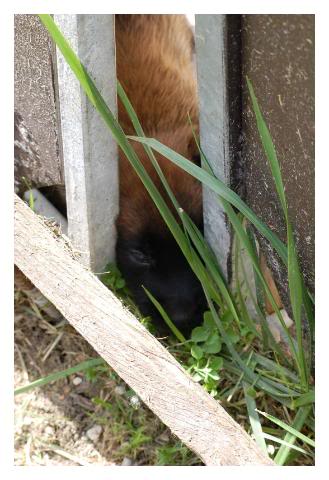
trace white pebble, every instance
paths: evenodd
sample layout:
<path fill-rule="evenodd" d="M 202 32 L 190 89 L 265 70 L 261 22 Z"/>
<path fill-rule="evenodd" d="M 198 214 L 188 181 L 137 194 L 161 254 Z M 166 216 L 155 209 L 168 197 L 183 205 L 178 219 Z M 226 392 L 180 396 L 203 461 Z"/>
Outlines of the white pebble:
<path fill-rule="evenodd" d="M 54 428 L 48 425 L 45 429 L 45 434 L 49 435 L 50 436 L 54 434 Z"/>
<path fill-rule="evenodd" d="M 133 395 L 130 399 L 130 403 L 133 408 L 137 409 L 141 406 L 141 402 L 138 396 L 137 395 Z"/>
<path fill-rule="evenodd" d="M 269 455 L 273 455 L 275 453 L 275 449 L 273 445 L 272 444 L 268 444 L 267 446 L 267 450 Z"/>
<path fill-rule="evenodd" d="M 78 377 L 74 377 L 72 381 L 72 383 L 76 386 L 80 385 L 82 382 L 82 381 L 81 377 L 77 376 Z"/>
<path fill-rule="evenodd" d="M 26 426 L 30 426 L 33 422 L 33 418 L 32 418 L 28 416 L 27 415 L 24 419 L 23 424 Z"/>
<path fill-rule="evenodd" d="M 88 430 L 87 430 L 86 434 L 89 439 L 94 442 L 97 442 L 102 432 L 102 427 L 99 425 L 95 425 Z"/>
<path fill-rule="evenodd" d="M 133 463 L 132 459 L 128 458 L 129 457 L 124 457 L 123 462 L 122 460 L 121 466 L 132 466 L 133 464 Z"/>

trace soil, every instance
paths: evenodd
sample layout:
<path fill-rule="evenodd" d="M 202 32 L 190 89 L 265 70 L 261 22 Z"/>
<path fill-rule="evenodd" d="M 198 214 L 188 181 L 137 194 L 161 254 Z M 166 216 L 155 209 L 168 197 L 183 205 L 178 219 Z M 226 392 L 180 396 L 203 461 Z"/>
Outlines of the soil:
<path fill-rule="evenodd" d="M 146 406 L 140 405 L 127 385 L 110 369 L 106 367 L 91 378 L 83 373 L 79 373 L 19 395 L 15 396 L 15 465 L 152 465 L 159 464 L 159 448 L 167 447 L 173 450 L 178 462 L 182 461 L 192 464 L 200 463 L 184 446 L 178 457 L 175 448 L 178 441 L 162 423 Z M 15 291 L 15 388 L 20 387 L 49 374 L 66 369 L 97 355 L 85 340 L 62 318 L 53 320 L 44 313 L 21 291 Z"/>

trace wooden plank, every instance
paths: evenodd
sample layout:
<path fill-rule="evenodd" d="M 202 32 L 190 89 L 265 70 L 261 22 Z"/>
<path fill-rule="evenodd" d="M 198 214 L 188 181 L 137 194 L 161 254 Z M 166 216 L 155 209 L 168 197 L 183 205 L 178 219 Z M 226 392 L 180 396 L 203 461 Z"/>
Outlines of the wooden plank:
<path fill-rule="evenodd" d="M 63 184 L 63 171 L 58 142 L 58 126 L 56 116 L 56 104 L 53 77 L 54 59 L 53 61 L 54 46 L 45 28 L 36 14 L 15 14 L 14 18 L 15 32 L 14 55 L 14 68 L 15 90 L 14 100 L 15 110 L 15 182 L 16 192 L 22 194 L 26 189 L 26 184 L 22 179 L 23 175 L 32 186 L 38 188 L 43 186 Z"/>
<path fill-rule="evenodd" d="M 263 454 L 255 443 L 247 434 L 199 384 L 195 383 L 179 364 L 158 341 L 154 338 L 104 285 L 74 257 L 62 238 L 56 236 L 34 212 L 15 195 L 15 264 L 56 307 L 75 328 L 134 390 L 151 410 L 189 447 L 200 456 L 206 465 L 273 465 L 272 461 Z"/>
<path fill-rule="evenodd" d="M 69 235 L 74 245 L 82 254 L 81 260 L 95 272 L 102 271 L 108 262 L 114 260 L 116 237 L 115 221 L 119 208 L 118 162 L 117 153 L 117 146 L 102 119 L 86 97 L 73 73 L 60 52 L 57 51 L 57 63 L 62 145 L 63 151 Z M 114 15 L 68 15 L 54 15 L 55 21 L 70 44 L 94 79 L 100 92 L 114 114 L 117 110 L 116 97 L 116 74 L 114 28 Z"/>

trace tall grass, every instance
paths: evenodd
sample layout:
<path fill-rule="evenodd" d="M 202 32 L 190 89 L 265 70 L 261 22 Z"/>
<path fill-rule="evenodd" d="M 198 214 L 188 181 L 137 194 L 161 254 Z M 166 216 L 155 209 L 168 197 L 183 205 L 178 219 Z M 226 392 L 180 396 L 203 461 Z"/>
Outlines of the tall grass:
<path fill-rule="evenodd" d="M 136 115 L 120 83 L 117 91 L 134 125 L 136 136 L 126 136 L 116 119 L 104 101 L 90 76 L 49 15 L 40 15 L 41 20 L 47 29 L 80 83 L 87 96 L 107 124 L 113 136 L 143 183 L 202 286 L 214 321 L 227 348 L 225 367 L 239 382 L 243 379 L 243 387 L 252 429 L 259 444 L 264 450 L 266 434 L 263 432 L 259 416 L 255 410 L 256 402 L 249 396 L 250 388 L 263 393 L 286 408 L 290 408 L 294 419 L 294 430 L 299 432 L 312 413 L 314 395 L 310 373 L 311 351 L 311 340 L 306 351 L 302 318 L 306 317 L 313 337 L 314 325 L 312 298 L 306 288 L 300 271 L 292 227 L 288 214 L 288 208 L 279 164 L 271 137 L 258 104 L 251 82 L 247 78 L 247 83 L 263 148 L 271 170 L 286 223 L 287 246 L 280 240 L 242 200 L 239 196 L 215 176 L 202 152 L 202 167 L 197 166 L 155 139 L 146 138 Z M 153 152 L 159 153 L 197 179 L 214 192 L 225 211 L 234 231 L 239 245 L 243 246 L 250 258 L 258 283 L 268 297 L 289 341 L 290 355 L 285 353 L 270 331 L 263 313 L 255 300 L 262 328 L 259 333 L 240 296 L 231 291 L 214 255 L 196 226 L 180 206 L 168 184 Z M 292 336 L 285 323 L 262 273 L 253 235 L 246 226 L 246 222 L 251 224 L 266 238 L 288 269 L 289 292 L 297 342 Z M 238 348 L 227 333 L 223 318 L 229 314 L 238 329 L 242 323 L 248 324 L 268 354 L 258 353 L 251 344 L 248 356 L 243 350 Z M 141 143 L 161 180 L 181 221 L 177 221 L 171 210 L 160 194 L 131 145 L 133 141 Z M 286 463 L 297 436 L 288 429 L 284 439 L 276 438 L 281 445 L 276 460 L 280 464 Z M 286 427 L 281 423 L 281 433 Z M 149 291 L 150 298 L 154 299 Z"/>

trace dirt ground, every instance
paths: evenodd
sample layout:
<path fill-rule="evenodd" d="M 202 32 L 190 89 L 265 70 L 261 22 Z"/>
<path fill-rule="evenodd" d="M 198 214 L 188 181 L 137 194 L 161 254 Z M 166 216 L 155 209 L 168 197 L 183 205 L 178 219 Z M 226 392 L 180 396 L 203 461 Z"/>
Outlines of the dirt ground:
<path fill-rule="evenodd" d="M 109 367 L 103 367 L 87 373 L 79 373 L 19 395 L 15 396 L 15 465 L 192 465 L 201 463 L 186 447 L 182 446 L 179 442 L 153 413 L 143 405 L 125 383 Z M 37 306 L 21 291 L 15 291 L 15 388 L 23 386 L 32 381 L 58 371 L 66 369 L 97 355 L 82 337 L 63 319 L 53 320 L 39 310 Z"/>

